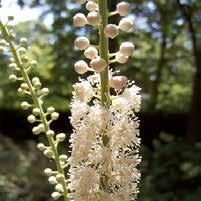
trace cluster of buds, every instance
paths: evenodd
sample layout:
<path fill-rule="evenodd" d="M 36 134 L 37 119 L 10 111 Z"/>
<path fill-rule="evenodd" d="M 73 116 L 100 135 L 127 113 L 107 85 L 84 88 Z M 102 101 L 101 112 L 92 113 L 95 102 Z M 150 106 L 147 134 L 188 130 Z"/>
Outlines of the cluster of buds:
<path fill-rule="evenodd" d="M 85 60 L 81 60 L 75 63 L 74 69 L 79 74 L 84 74 L 88 72 L 93 72 L 85 79 L 79 79 L 79 82 L 73 85 L 74 91 L 71 106 L 71 121 L 73 128 L 73 133 L 70 140 L 72 148 L 71 156 L 69 160 L 70 166 L 70 172 L 69 186 L 72 193 L 73 200 L 78 201 L 96 201 L 126 201 L 135 200 L 138 193 L 138 184 L 140 176 L 137 166 L 140 162 L 138 150 L 140 144 L 139 131 L 139 122 L 135 113 L 139 111 L 141 102 L 141 97 L 139 94 L 140 89 L 125 76 L 119 76 L 109 65 L 115 62 L 123 64 L 127 62 L 134 50 L 134 45 L 129 41 L 123 42 L 116 53 L 109 53 L 109 39 L 113 39 L 122 31 L 129 31 L 133 26 L 132 20 L 127 16 L 130 11 L 130 5 L 123 1 L 117 4 L 115 11 L 108 13 L 107 0 L 76 0 L 77 3 L 84 5 L 89 12 L 86 16 L 82 13 L 77 13 L 73 19 L 74 25 L 78 27 L 89 25 L 98 27 L 100 40 L 98 45 L 92 45 L 87 37 L 81 36 L 75 39 L 74 44 L 76 49 L 84 51 Z M 113 24 L 108 24 L 108 18 L 118 14 L 123 17 L 117 25 Z M 110 88 L 114 89 L 113 95 L 110 94 Z"/>
<path fill-rule="evenodd" d="M 87 37 L 82 36 L 75 39 L 74 44 L 77 50 L 84 50 L 84 56 L 91 61 L 89 63 L 83 60 L 76 62 L 74 67 L 76 72 L 79 74 L 84 74 L 89 71 L 100 73 L 106 69 L 108 65 L 107 61 L 99 55 L 99 51 L 100 47 L 95 45 L 92 45 Z M 96 26 L 100 26 L 101 22 L 101 16 L 99 12 L 99 6 L 97 2 L 92 0 L 88 1 L 76 1 L 77 3 L 82 4 L 86 3 L 86 8 L 89 12 L 86 17 L 83 13 L 78 13 L 73 17 L 73 21 L 75 26 L 80 27 L 87 25 Z M 118 35 L 120 30 L 128 32 L 133 27 L 133 23 L 131 19 L 126 17 L 121 19 L 118 25 L 112 24 L 107 24 L 104 28 L 104 33 L 106 37 L 113 39 Z M 134 46 L 130 41 L 122 43 L 118 52 L 110 55 L 111 60 L 108 62 L 111 63 L 117 62 L 123 64 L 127 62 L 129 58 L 132 54 L 134 50 Z M 116 11 L 112 12 L 111 15 L 118 14 L 121 16 L 127 16 L 130 11 L 130 5 L 125 2 L 121 2 L 117 4 Z"/>
<path fill-rule="evenodd" d="M 63 133 L 56 134 L 50 127 L 51 123 L 59 118 L 59 114 L 56 112 L 54 107 L 49 107 L 45 110 L 43 106 L 44 97 L 49 94 L 49 88 L 43 87 L 39 77 L 34 77 L 31 79 L 28 72 L 37 67 L 37 61 L 35 60 L 29 59 L 27 52 L 27 47 L 28 47 L 26 38 L 20 38 L 18 45 L 15 41 L 16 41 L 15 35 L 11 26 L 10 27 L 10 22 L 14 19 L 13 15 L 8 17 L 8 22 L 4 25 L 0 20 L 0 31 L 2 39 L 0 39 L 0 53 L 3 53 L 9 50 L 12 56 L 8 59 L 8 69 L 10 73 L 9 80 L 13 82 L 19 81 L 20 83 L 18 90 L 21 96 L 22 95 L 30 96 L 29 101 L 23 101 L 21 104 L 21 108 L 24 110 L 31 110 L 32 112 L 27 118 L 28 122 L 35 125 L 32 130 L 34 135 L 38 135 L 43 133 L 46 135 L 48 143 L 45 145 L 42 143 L 38 143 L 37 148 L 48 158 L 54 161 L 56 165 L 56 169 L 54 171 L 46 168 L 45 172 L 49 177 L 49 182 L 56 185 L 55 187 L 55 191 L 52 195 L 53 199 L 57 200 L 59 197 L 63 197 L 65 201 L 69 200 L 68 199 L 67 181 L 65 177 L 65 170 L 67 167 L 67 155 L 59 154 L 57 148 L 60 142 L 64 141 L 67 135 Z"/>

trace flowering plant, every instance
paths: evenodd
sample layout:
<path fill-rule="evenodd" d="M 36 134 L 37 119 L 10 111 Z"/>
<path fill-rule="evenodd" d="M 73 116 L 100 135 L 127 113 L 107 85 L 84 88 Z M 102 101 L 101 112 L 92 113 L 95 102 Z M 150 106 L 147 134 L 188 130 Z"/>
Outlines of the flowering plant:
<path fill-rule="evenodd" d="M 27 57 L 27 39 L 22 37 L 17 45 L 10 22 L 14 19 L 10 15 L 6 24 L 0 21 L 0 27 L 2 40 L 0 42 L 0 52 L 10 52 L 9 69 L 11 73 L 9 77 L 10 81 L 22 81 L 18 92 L 33 99 L 28 101 L 20 103 L 23 110 L 31 109 L 33 113 L 28 116 L 28 121 L 34 125 L 33 130 L 33 134 L 37 135 L 44 133 L 47 138 L 47 145 L 40 143 L 36 146 L 47 157 L 55 162 L 55 170 L 48 168 L 44 170 L 45 174 L 49 177 L 48 181 L 55 186 L 55 192 L 52 193 L 52 197 L 56 200 L 62 197 L 64 201 L 72 200 L 77 201 L 128 201 L 135 200 L 138 192 L 137 184 L 140 178 L 140 174 L 137 167 L 141 160 L 138 153 L 140 143 L 139 132 L 139 122 L 135 114 L 139 111 L 141 102 L 140 89 L 124 76 L 119 76 L 109 65 L 116 62 L 123 64 L 127 62 L 134 50 L 134 45 L 129 41 L 121 43 L 118 53 L 109 53 L 109 39 L 113 39 L 122 31 L 128 31 L 132 28 L 133 24 L 132 20 L 126 17 L 130 12 L 130 8 L 129 4 L 123 1 L 117 4 L 116 11 L 108 12 L 107 4 L 107 0 L 76 0 L 76 3 L 82 4 L 86 4 L 86 8 L 89 12 L 87 16 L 81 13 L 77 13 L 73 19 L 74 25 L 78 27 L 89 25 L 97 27 L 99 31 L 99 45 L 92 45 L 87 37 L 82 36 L 77 38 L 74 43 L 77 50 L 84 50 L 84 55 L 90 62 L 82 60 L 76 62 L 74 67 L 76 72 L 81 75 L 87 73 L 90 75 L 85 79 L 79 77 L 79 82 L 73 85 L 73 98 L 71 104 L 71 121 L 73 128 L 73 132 L 70 139 L 72 151 L 69 158 L 64 154 L 58 152 L 59 143 L 65 140 L 67 134 L 61 133 L 56 134 L 51 128 L 51 123 L 59 117 L 54 107 L 44 108 L 43 105 L 44 98 L 49 92 L 48 88 L 43 88 L 39 78 L 35 77 L 31 79 L 28 74 L 31 69 L 37 67 L 37 62 Z M 108 18 L 118 14 L 124 17 L 120 21 L 118 25 L 108 23 Z"/>

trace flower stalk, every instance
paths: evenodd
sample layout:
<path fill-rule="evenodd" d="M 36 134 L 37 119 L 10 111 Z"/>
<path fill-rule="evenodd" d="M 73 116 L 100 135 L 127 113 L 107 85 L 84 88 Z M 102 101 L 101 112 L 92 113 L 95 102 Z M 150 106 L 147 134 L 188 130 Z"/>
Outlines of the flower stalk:
<path fill-rule="evenodd" d="M 107 65 L 107 67 L 100 73 L 101 79 L 101 99 L 102 104 L 105 108 L 109 109 L 110 103 L 110 98 L 109 79 L 109 55 L 108 57 L 109 51 L 109 44 L 108 37 L 105 35 L 104 30 L 108 23 L 108 11 L 107 0 L 100 0 L 98 1 L 99 7 L 99 11 L 101 18 L 101 22 L 99 26 L 99 38 L 100 56 L 106 61 Z"/>
<path fill-rule="evenodd" d="M 47 119 L 47 115 L 44 111 L 42 104 L 43 103 L 40 97 L 38 97 L 36 88 L 34 87 L 32 82 L 31 81 L 27 72 L 27 68 L 26 70 L 25 65 L 22 61 L 22 58 L 17 50 L 10 33 L 9 34 L 9 30 L 0 20 L 0 28 L 3 37 L 8 44 L 8 46 L 13 57 L 13 64 L 16 64 L 17 68 L 19 68 L 20 74 L 21 74 L 21 78 L 17 80 L 22 80 L 24 81 L 23 85 L 28 87 L 27 88 L 27 94 L 31 95 L 33 101 L 33 105 L 35 109 L 35 111 L 38 111 L 39 119 L 38 121 L 41 122 L 42 132 L 46 133 L 46 135 L 51 152 L 49 152 L 49 157 L 54 159 L 56 166 L 57 171 L 57 175 L 62 175 L 61 178 L 60 183 L 62 186 L 62 195 L 64 199 L 64 201 L 68 201 L 68 195 L 67 197 L 68 192 L 67 187 L 64 168 L 65 170 L 65 165 L 62 165 L 57 148 L 58 142 L 56 142 L 54 138 L 55 137 L 52 133 L 50 136 L 51 131 L 50 127 L 50 123 Z M 57 198 L 61 196 L 61 194 L 57 194 Z M 37 135 L 40 131 L 36 132 L 35 130 L 35 135 L 37 132 Z M 33 119 L 34 118 L 36 116 L 32 115 Z M 43 153 L 48 153 L 48 152 L 43 151 L 45 152 Z M 33 129 L 33 133 L 35 129 Z M 53 113 L 56 114 L 58 113 Z"/>

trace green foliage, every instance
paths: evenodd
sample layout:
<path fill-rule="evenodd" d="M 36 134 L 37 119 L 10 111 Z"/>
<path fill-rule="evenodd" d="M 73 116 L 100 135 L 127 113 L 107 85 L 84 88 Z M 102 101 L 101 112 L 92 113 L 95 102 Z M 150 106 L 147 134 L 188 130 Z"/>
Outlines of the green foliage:
<path fill-rule="evenodd" d="M 144 154 L 142 166 L 143 171 L 142 172 L 141 192 L 140 194 L 139 201 L 192 201 L 199 201 L 201 194 L 201 156 L 196 153 L 200 153 L 201 149 L 201 144 L 199 144 L 192 146 L 185 144 L 180 140 L 175 140 L 173 137 L 166 134 L 162 134 L 160 140 L 154 140 L 154 152 L 152 152 L 148 149 L 145 146 L 142 151 Z"/>

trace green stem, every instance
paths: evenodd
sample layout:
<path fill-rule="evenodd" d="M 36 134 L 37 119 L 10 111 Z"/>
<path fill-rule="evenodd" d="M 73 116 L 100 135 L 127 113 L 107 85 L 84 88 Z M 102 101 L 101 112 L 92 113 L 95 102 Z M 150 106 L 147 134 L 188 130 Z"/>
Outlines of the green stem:
<path fill-rule="evenodd" d="M 36 107 L 40 109 L 40 117 L 43 124 L 45 128 L 45 132 L 49 131 L 50 129 L 49 124 L 48 122 L 44 111 L 42 105 L 39 100 L 33 86 L 27 73 L 25 70 L 20 58 L 16 50 L 14 43 L 10 40 L 7 38 L 9 38 L 9 34 L 8 31 L 1 21 L 0 23 L 0 27 L 5 35 L 5 39 L 6 38 L 10 48 L 11 52 L 12 53 L 16 63 L 19 68 L 24 81 L 28 86 L 35 106 Z M 53 152 L 55 162 L 57 170 L 60 174 L 64 175 L 64 179 L 65 177 L 65 173 L 61 163 L 59 159 L 59 156 L 57 148 L 55 143 L 54 142 L 54 138 L 50 136 L 47 136 L 48 142 Z M 68 201 L 67 193 L 68 195 L 67 185 L 65 179 L 62 182 L 64 193 L 63 192 L 64 201 Z"/>
<path fill-rule="evenodd" d="M 99 7 L 99 11 L 101 18 L 101 23 L 99 27 L 99 32 L 100 36 L 99 43 L 99 49 L 101 58 L 102 58 L 106 61 L 107 65 L 107 67 L 104 71 L 100 73 L 101 81 L 101 98 L 102 104 L 105 108 L 109 109 L 110 103 L 110 98 L 109 79 L 109 55 L 108 57 L 109 51 L 109 42 L 107 37 L 105 36 L 104 31 L 105 27 L 108 23 L 108 15 L 107 0 L 98 0 Z"/>

